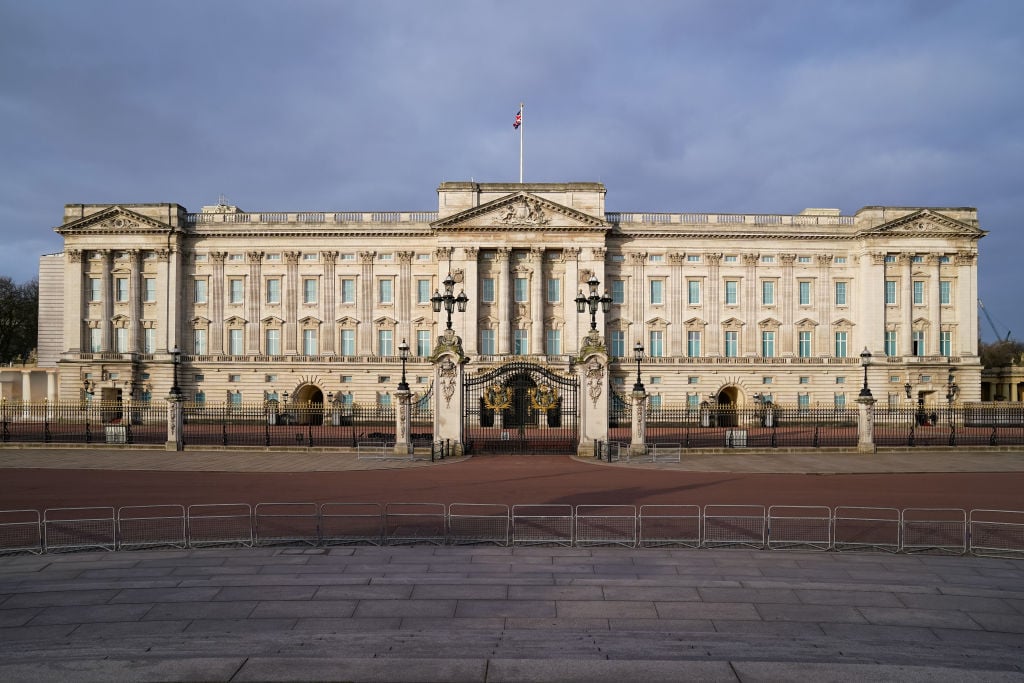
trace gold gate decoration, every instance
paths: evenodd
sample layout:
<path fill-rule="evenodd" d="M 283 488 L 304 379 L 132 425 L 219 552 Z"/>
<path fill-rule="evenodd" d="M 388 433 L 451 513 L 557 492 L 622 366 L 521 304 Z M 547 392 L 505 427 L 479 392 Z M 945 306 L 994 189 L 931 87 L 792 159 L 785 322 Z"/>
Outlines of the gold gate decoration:
<path fill-rule="evenodd" d="M 535 410 L 546 411 L 553 408 L 557 405 L 559 398 L 558 390 L 550 385 L 545 383 L 541 383 L 535 388 L 531 388 L 527 391 L 530 402 L 530 407 Z"/>
<path fill-rule="evenodd" d="M 503 387 L 498 384 L 492 384 L 484 389 L 482 397 L 485 407 L 490 410 L 506 410 L 511 408 L 513 399 L 513 389 L 510 387 Z"/>

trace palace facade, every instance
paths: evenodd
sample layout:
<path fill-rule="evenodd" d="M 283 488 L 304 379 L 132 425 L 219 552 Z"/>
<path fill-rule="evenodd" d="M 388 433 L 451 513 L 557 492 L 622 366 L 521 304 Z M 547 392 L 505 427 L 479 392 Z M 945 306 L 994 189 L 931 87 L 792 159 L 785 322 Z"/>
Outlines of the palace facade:
<path fill-rule="evenodd" d="M 964 401 L 980 400 L 977 306 L 977 242 L 983 235 L 974 208 L 865 207 L 848 217 L 833 209 L 808 209 L 796 215 L 607 212 L 605 187 L 598 183 L 539 184 L 446 182 L 439 186 L 437 212 L 246 212 L 230 205 L 209 206 L 194 214 L 178 204 L 67 205 L 58 232 L 64 239 L 63 253 L 42 257 L 40 365 L 57 365 L 56 399 L 161 399 L 175 380 L 174 348 L 180 350 L 177 378 L 186 399 L 221 403 L 277 399 L 388 404 L 400 379 L 399 345 L 409 344 L 408 382 L 415 393 L 428 391 L 433 373 L 429 358 L 446 323 L 446 312 L 434 313 L 431 300 L 449 273 L 468 298 L 466 309 L 451 316 L 473 372 L 519 358 L 568 370 L 592 321 L 590 313 L 578 314 L 574 300 L 592 276 L 612 302 L 595 320 L 609 350 L 612 391 L 627 393 L 637 374 L 634 344 L 643 345 L 640 373 L 654 404 L 716 402 L 742 404 L 758 400 L 807 405 L 853 403 L 863 383 L 861 351 L 869 350 L 868 381 L 878 401 L 942 403 L 951 369 Z"/>

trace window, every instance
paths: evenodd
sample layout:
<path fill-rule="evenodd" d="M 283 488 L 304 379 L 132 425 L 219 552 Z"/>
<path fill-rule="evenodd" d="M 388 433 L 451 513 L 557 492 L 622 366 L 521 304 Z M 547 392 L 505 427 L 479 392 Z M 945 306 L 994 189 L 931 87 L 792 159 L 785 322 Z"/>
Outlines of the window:
<path fill-rule="evenodd" d="M 701 331 L 687 331 L 687 356 L 692 357 L 699 357 L 701 354 Z"/>
<path fill-rule="evenodd" d="M 648 356 L 653 357 L 661 357 L 664 355 L 663 340 L 663 332 L 659 330 L 651 330 L 649 333 Z"/>
<path fill-rule="evenodd" d="M 416 284 L 417 300 L 416 298 L 417 304 L 429 304 L 431 296 L 431 281 L 428 279 L 417 279 Z"/>
<path fill-rule="evenodd" d="M 664 262 L 664 254 L 652 254 L 648 256 L 651 263 L 660 263 Z"/>
<path fill-rule="evenodd" d="M 940 331 L 939 348 L 940 346 L 939 352 L 941 356 L 947 357 L 951 356 L 951 332 L 947 331 Z"/>
<path fill-rule="evenodd" d="M 150 354 L 155 353 L 156 347 L 156 329 L 151 327 L 149 328 L 144 328 L 143 341 L 143 353 Z"/>
<path fill-rule="evenodd" d="M 844 376 L 840 376 L 835 378 L 835 384 L 845 384 L 846 379 Z"/>
<path fill-rule="evenodd" d="M 921 255 L 914 255 L 912 258 L 913 263 L 923 263 L 925 258 Z"/>
<path fill-rule="evenodd" d="M 889 357 L 894 357 L 898 355 L 897 350 L 897 332 L 893 330 L 887 330 L 884 335 L 884 354 Z"/>
<path fill-rule="evenodd" d="M 625 354 L 625 332 L 621 330 L 612 330 L 610 337 L 610 356 L 617 358 L 622 358 Z"/>
<path fill-rule="evenodd" d="M 726 262 L 729 263 L 733 263 L 737 262 L 737 256 L 735 255 L 725 255 L 723 259 L 725 263 Z"/>
<path fill-rule="evenodd" d="M 514 346 L 513 353 L 517 355 L 525 355 L 529 353 L 528 330 L 524 329 L 516 329 L 514 332 Z"/>
<path fill-rule="evenodd" d="M 480 353 L 483 355 L 495 355 L 495 330 L 491 329 L 480 329 Z"/>
<path fill-rule="evenodd" d="M 92 353 L 97 353 L 102 351 L 102 334 L 100 328 L 90 328 L 89 341 L 89 348 Z"/>
<path fill-rule="evenodd" d="M 916 280 L 912 282 L 913 294 L 913 305 L 924 305 L 924 281 Z"/>
<path fill-rule="evenodd" d="M 128 353 L 128 328 L 115 328 L 115 352 L 120 353 Z"/>
<path fill-rule="evenodd" d="M 897 284 L 896 280 L 886 280 L 884 284 L 884 289 L 885 305 L 897 305 Z"/>
<path fill-rule="evenodd" d="M 810 395 L 807 393 L 798 393 L 798 398 L 797 407 L 800 412 L 805 412 L 809 410 L 810 404 Z"/>
<path fill-rule="evenodd" d="M 87 296 L 89 302 L 99 302 L 101 299 L 101 281 L 99 278 L 89 277 L 87 284 Z"/>
<path fill-rule="evenodd" d="M 687 406 L 689 410 L 694 410 L 699 409 L 700 395 L 695 393 L 688 393 L 686 401 L 687 401 Z"/>
<path fill-rule="evenodd" d="M 686 261 L 689 262 L 693 263 L 700 262 L 701 258 L 700 259 L 700 255 L 694 254 L 688 254 L 686 257 Z"/>
<path fill-rule="evenodd" d="M 738 302 L 738 281 L 734 280 L 727 280 L 725 283 L 725 305 L 736 305 Z"/>
<path fill-rule="evenodd" d="M 767 306 L 770 305 L 774 305 L 775 301 L 775 285 L 774 281 L 768 280 L 764 280 L 762 283 L 762 304 Z"/>
<path fill-rule="evenodd" d="M 271 304 L 280 304 L 281 300 L 281 280 L 277 278 L 273 278 L 266 281 L 266 303 Z"/>
<path fill-rule="evenodd" d="M 896 261 L 896 256 L 893 254 L 886 254 L 884 258 L 884 262 L 887 263 L 895 263 Z"/>
<path fill-rule="evenodd" d="M 808 376 L 800 376 L 799 379 L 799 384 L 803 384 L 805 385 L 810 383 L 810 377 Z"/>
<path fill-rule="evenodd" d="M 303 355 L 310 356 L 318 354 L 317 335 L 317 329 L 304 329 L 302 336 L 302 351 Z"/>
<path fill-rule="evenodd" d="M 765 255 L 760 258 L 762 263 L 774 263 L 775 261 L 775 257 L 770 255 Z"/>
<path fill-rule="evenodd" d="M 242 403 L 242 395 L 240 391 L 236 391 L 228 394 L 229 404 L 233 406 L 240 406 Z"/>
<path fill-rule="evenodd" d="M 244 280 L 236 278 L 229 280 L 229 302 L 232 304 L 240 304 L 244 302 Z"/>
<path fill-rule="evenodd" d="M 834 282 L 835 294 L 835 305 L 839 306 L 843 306 L 847 305 L 847 282 Z"/>
<path fill-rule="evenodd" d="M 265 376 L 265 382 L 269 383 L 278 381 L 278 375 L 274 374 L 268 374 L 266 375 Z"/>
<path fill-rule="evenodd" d="M 726 331 L 724 337 L 724 353 L 726 357 L 738 357 L 738 331 Z"/>
<path fill-rule="evenodd" d="M 303 253 L 302 258 L 303 261 L 311 262 L 312 261 L 318 261 L 320 256 L 316 253 Z M 383 254 L 380 260 L 387 260 Z"/>
<path fill-rule="evenodd" d="M 143 301 L 147 303 L 151 303 L 156 301 L 156 278 L 144 278 L 143 281 L 144 296 Z"/>
<path fill-rule="evenodd" d="M 700 288 L 700 280 L 689 280 L 687 283 L 687 299 L 689 305 L 699 305 L 701 301 Z"/>
<path fill-rule="evenodd" d="M 193 331 L 193 350 L 195 355 L 205 355 L 207 347 L 207 337 L 205 329 L 197 329 Z"/>
<path fill-rule="evenodd" d="M 240 383 L 241 381 L 241 375 L 239 374 L 232 374 L 228 376 L 228 382 L 231 383 Z"/>
<path fill-rule="evenodd" d="M 227 257 L 229 262 L 240 262 L 244 260 L 243 254 L 231 254 Z"/>
<path fill-rule="evenodd" d="M 775 331 L 763 331 L 761 335 L 761 355 L 764 357 L 774 357 L 775 353 Z"/>
<path fill-rule="evenodd" d="M 663 294 L 664 280 L 651 280 L 649 284 L 650 286 L 650 303 L 653 305 L 659 305 L 664 303 Z"/>
<path fill-rule="evenodd" d="M 546 331 L 546 355 L 558 355 L 561 353 L 560 338 L 560 330 L 550 329 Z"/>
<path fill-rule="evenodd" d="M 662 405 L 662 399 L 661 395 L 657 394 L 652 394 L 649 398 L 649 405 L 651 410 L 659 410 Z"/>
<path fill-rule="evenodd" d="M 495 282 L 494 278 L 486 277 L 488 278 L 482 278 L 481 283 L 481 301 L 485 303 L 493 303 L 495 300 Z"/>
<path fill-rule="evenodd" d="M 847 262 L 847 257 L 843 256 L 836 256 L 834 260 L 835 265 L 836 264 L 846 264 Z"/>
<path fill-rule="evenodd" d="M 845 394 L 841 393 L 836 393 L 834 396 L 834 404 L 835 408 L 840 409 L 845 408 L 846 402 L 846 398 Z"/>
<path fill-rule="evenodd" d="M 429 262 L 431 257 L 429 253 L 420 253 L 416 255 L 416 260 L 418 261 L 425 262 L 423 261 Z"/>
<path fill-rule="evenodd" d="M 265 331 L 265 353 L 269 356 L 276 356 L 281 355 L 280 338 L 280 330 L 276 329 L 269 329 Z"/>
<path fill-rule="evenodd" d="M 128 278 L 115 278 L 115 300 L 118 302 L 124 302 L 128 301 Z"/>
<path fill-rule="evenodd" d="M 798 283 L 799 293 L 799 305 L 803 306 L 807 306 L 811 304 L 811 281 L 801 281 Z"/>
<path fill-rule="evenodd" d="M 393 332 L 390 330 L 378 330 L 378 356 L 389 356 L 393 355 Z"/>
<path fill-rule="evenodd" d="M 800 331 L 798 335 L 798 356 L 804 358 L 810 357 L 812 354 L 812 331 Z"/>
<path fill-rule="evenodd" d="M 764 385 L 768 385 L 773 384 L 773 377 L 767 376 L 763 377 L 762 378 L 762 384 Z M 763 394 L 762 396 L 767 397 L 765 398 L 769 398 L 771 397 Z"/>
<path fill-rule="evenodd" d="M 941 280 L 939 284 L 939 291 L 940 305 L 951 305 L 951 290 L 952 282 L 949 280 Z"/>
<path fill-rule="evenodd" d="M 349 329 L 341 329 L 341 354 L 344 356 L 354 356 L 356 351 L 355 344 L 355 330 Z"/>
<path fill-rule="evenodd" d="M 355 279 L 346 278 L 341 280 L 341 304 L 355 304 Z"/>
<path fill-rule="evenodd" d="M 314 278 L 305 278 L 303 281 L 303 304 L 315 304 L 318 300 L 318 280 Z"/>
<path fill-rule="evenodd" d="M 528 278 L 515 278 L 514 285 L 514 300 L 518 303 L 525 303 L 528 299 Z"/>
<path fill-rule="evenodd" d="M 420 357 L 428 357 L 431 353 L 431 341 L 430 330 L 416 330 L 416 355 Z"/>
<path fill-rule="evenodd" d="M 807 264 L 811 263 L 811 259 L 812 260 L 810 256 L 798 256 L 797 258 L 797 262 L 803 264 Z"/>
<path fill-rule="evenodd" d="M 917 356 L 924 356 L 926 351 L 925 346 L 925 336 L 923 331 L 919 330 L 912 331 L 912 355 Z"/>
<path fill-rule="evenodd" d="M 843 331 L 835 332 L 835 357 L 839 358 L 843 358 L 847 357 L 847 332 Z"/>
<path fill-rule="evenodd" d="M 231 329 L 229 332 L 229 347 L 228 354 L 236 356 L 242 355 L 244 351 L 243 342 L 243 336 L 244 330 L 240 329 Z"/>
<path fill-rule="evenodd" d="M 205 404 L 205 392 L 201 391 L 197 391 L 194 395 L 194 402 L 198 404 Z"/>
<path fill-rule="evenodd" d="M 388 278 L 378 280 L 378 303 L 383 304 L 389 304 L 393 303 L 393 279 Z"/>
<path fill-rule="evenodd" d="M 547 303 L 558 303 L 561 299 L 561 280 L 557 278 L 552 278 L 547 280 Z"/>
<path fill-rule="evenodd" d="M 281 253 L 267 253 L 264 258 L 268 262 L 281 262 Z"/>
<path fill-rule="evenodd" d="M 621 279 L 616 279 L 611 282 L 611 294 L 612 302 L 616 304 L 624 304 L 625 300 L 625 280 Z"/>

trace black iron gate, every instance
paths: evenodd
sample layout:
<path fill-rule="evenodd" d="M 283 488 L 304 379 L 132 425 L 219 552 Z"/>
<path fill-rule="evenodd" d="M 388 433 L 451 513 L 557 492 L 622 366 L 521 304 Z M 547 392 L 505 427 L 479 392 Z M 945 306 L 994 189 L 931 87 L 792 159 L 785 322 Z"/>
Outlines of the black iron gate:
<path fill-rule="evenodd" d="M 467 453 L 575 454 L 579 441 L 578 381 L 575 375 L 563 374 L 532 363 L 515 361 L 494 369 L 466 378 L 464 390 L 465 406 L 464 437 Z"/>

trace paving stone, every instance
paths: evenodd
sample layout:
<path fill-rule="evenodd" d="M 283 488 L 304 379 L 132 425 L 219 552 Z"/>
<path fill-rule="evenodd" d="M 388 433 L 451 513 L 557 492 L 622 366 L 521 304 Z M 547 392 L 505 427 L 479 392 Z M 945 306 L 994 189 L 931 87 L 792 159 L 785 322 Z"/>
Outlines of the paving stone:
<path fill-rule="evenodd" d="M 455 617 L 526 617 L 549 618 L 557 616 L 555 601 L 551 600 L 459 600 L 455 613 Z"/>
<path fill-rule="evenodd" d="M 360 618 L 313 617 L 309 618 L 299 618 L 293 627 L 293 631 L 307 631 L 321 635 L 342 632 L 374 633 L 378 631 L 383 631 L 399 629 L 403 620 L 399 617 L 375 618 L 362 617 Z"/>
<path fill-rule="evenodd" d="M 610 630 L 615 633 L 634 632 L 633 631 L 670 633 L 674 635 L 697 633 L 713 633 L 715 629 L 711 620 L 705 619 L 626 618 L 608 618 Z"/>
<path fill-rule="evenodd" d="M 83 624 L 140 620 L 153 606 L 149 604 L 126 604 L 120 605 L 58 606 L 45 608 L 28 623 L 34 625 L 65 624 Z"/>
<path fill-rule="evenodd" d="M 173 588 L 161 588 L 127 589 L 119 592 L 109 600 L 109 604 L 130 603 L 141 603 L 192 602 L 210 600 L 217 594 L 220 589 L 216 587 L 201 587 L 191 588 L 175 587 Z"/>
<path fill-rule="evenodd" d="M 367 599 L 406 599 L 410 597 L 422 597 L 413 595 L 414 586 L 408 585 L 395 585 L 342 584 L 336 585 L 319 586 L 312 598 L 316 600 Z"/>
<path fill-rule="evenodd" d="M 488 662 L 487 683 L 550 681 L 556 680 L 562 683 L 621 683 L 625 681 L 644 681 L 650 683 L 688 681 L 739 681 L 728 662 L 681 661 L 613 661 L 597 659 L 578 659 L 565 661 L 554 659 L 493 659 Z"/>
<path fill-rule="evenodd" d="M 419 585 L 406 589 L 411 591 L 412 597 L 418 599 L 481 599 L 498 600 L 506 598 L 510 592 L 507 586 L 495 583 L 482 585 L 474 584 L 441 584 Z M 551 588 L 547 586 L 538 588 Z"/>
<path fill-rule="evenodd" d="M 433 632 L 441 630 L 457 630 L 460 634 L 469 629 L 478 629 L 485 630 L 490 633 L 499 633 L 504 629 L 506 620 L 504 617 L 460 617 L 456 614 L 456 619 L 423 617 L 406 617 L 401 620 L 400 629 L 405 630 L 426 631 Z"/>
<path fill-rule="evenodd" d="M 39 607 L 34 607 L 30 608 L 6 608 L 0 609 L 0 628 L 15 627 L 25 625 L 34 617 L 41 612 L 43 608 Z"/>
<path fill-rule="evenodd" d="M 796 662 L 737 661 L 732 663 L 735 672 L 743 682 L 805 680 L 859 683 L 869 680 L 878 681 L 899 681 L 903 683 L 933 683 L 937 680 L 955 680 L 963 683 L 1012 681 L 1019 682 L 1022 678 L 1019 673 L 991 671 L 973 671 L 961 668 L 926 666 L 871 664 L 852 664 Z"/>
<path fill-rule="evenodd" d="M 968 613 L 972 619 L 980 624 L 985 630 L 990 631 L 1024 634 L 1024 616 L 987 613 L 981 613 L 972 611 Z"/>
<path fill-rule="evenodd" d="M 853 591 L 835 590 L 798 590 L 793 591 L 802 602 L 809 605 L 871 606 L 882 607 L 900 607 L 904 605 L 895 594 L 886 592 Z"/>
<path fill-rule="evenodd" d="M 820 627 L 828 636 L 854 640 L 871 641 L 879 641 L 883 640 L 891 642 L 904 641 L 921 641 L 934 642 L 938 640 L 933 630 L 925 627 L 905 626 L 888 626 L 873 624 L 851 623 L 821 623 Z"/>
<path fill-rule="evenodd" d="M 166 603 L 153 605 L 142 619 L 146 621 L 155 620 L 227 619 L 245 619 L 257 605 L 257 601 L 237 601 L 235 602 L 202 602 L 180 603 Z"/>
<path fill-rule="evenodd" d="M 601 586 L 583 586 L 573 585 L 571 586 L 509 586 L 507 596 L 509 600 L 603 600 L 605 596 Z"/>
<path fill-rule="evenodd" d="M 15 643 L 20 641 L 49 642 L 56 641 L 66 636 L 78 627 L 78 624 L 54 624 L 56 625 L 35 626 L 21 625 L 14 627 L 6 627 L 0 628 L 0 643 Z"/>
<path fill-rule="evenodd" d="M 0 679 L 11 681 L 72 681 L 84 683 L 105 683 L 118 680 L 128 680 L 143 683 L 151 681 L 228 681 L 246 659 L 239 657 L 225 657 L 221 658 L 199 657 L 183 659 L 157 658 L 113 659 L 98 657 L 90 659 L 62 659 L 29 663 L 0 664 Z"/>
<path fill-rule="evenodd" d="M 438 681 L 447 681 L 451 683 L 478 683 L 485 680 L 488 663 L 482 659 L 430 659 L 408 658 L 382 659 L 352 658 L 346 659 L 253 657 L 248 659 L 231 680 L 236 681 L 300 681 L 323 680 L 376 681 L 405 681 L 409 683 L 432 683 Z"/>
<path fill-rule="evenodd" d="M 3 605 L 4 610 L 21 607 L 43 607 L 67 605 L 90 605 L 105 604 L 117 595 L 118 591 L 114 589 L 100 590 L 76 590 L 72 589 L 63 590 L 21 593 L 10 597 Z"/>
<path fill-rule="evenodd" d="M 215 576 L 226 575 L 248 575 L 253 573 L 253 568 L 243 565 L 230 566 L 220 565 L 213 566 L 197 566 L 169 567 L 165 568 L 172 576 L 179 577 Z M 293 567 L 291 571 L 295 571 Z"/>
<path fill-rule="evenodd" d="M 824 636 L 823 627 L 815 623 L 780 621 L 761 621 L 716 619 L 712 622 L 716 632 L 730 634 L 740 634 L 762 636 L 770 636 L 784 638 L 816 638 Z"/>
<path fill-rule="evenodd" d="M 951 647 L 961 647 L 965 645 L 977 645 L 987 647 L 999 647 L 1011 648 L 1020 652 L 1018 659 L 1024 660 L 1024 641 L 1018 633 L 1002 632 L 979 630 L 972 630 L 933 628 L 931 630 L 939 640 L 949 643 Z"/>
<path fill-rule="evenodd" d="M 658 611 L 652 601 L 576 600 L 556 601 L 557 616 L 561 618 L 604 618 L 608 619 L 616 617 L 623 618 L 658 618 Z"/>
<path fill-rule="evenodd" d="M 310 600 L 317 591 L 319 587 L 306 585 L 286 586 L 259 586 L 251 587 L 247 586 L 229 587 L 220 588 L 213 599 L 215 601 L 273 600 Z"/>
<path fill-rule="evenodd" d="M 306 601 L 287 600 L 281 601 L 270 600 L 260 602 L 247 617 L 251 619 L 278 618 L 349 618 L 354 613 L 357 602 L 356 600 L 328 600 Z"/>
<path fill-rule="evenodd" d="M 185 630 L 185 634 L 208 633 L 241 633 L 286 631 L 292 629 L 295 623 L 295 619 L 280 618 L 254 619 L 243 618 L 241 619 L 199 619 L 192 621 Z"/>
<path fill-rule="evenodd" d="M 760 620 L 761 618 L 753 604 L 747 603 L 674 602 L 655 601 L 657 612 L 659 618 L 680 619 L 715 620 L 719 619 L 736 620 Z"/>
<path fill-rule="evenodd" d="M 791 603 L 798 603 L 799 599 L 793 591 L 786 589 L 723 588 L 722 588 L 704 587 L 696 589 L 703 600 L 709 602 Z"/>
<path fill-rule="evenodd" d="M 899 596 L 899 600 L 907 607 L 926 609 L 943 609 L 976 612 L 986 612 L 1016 615 L 1017 613 L 1013 606 L 1005 601 L 990 597 L 968 596 L 936 595 L 906 594 Z"/>
<path fill-rule="evenodd" d="M 528 630 L 532 631 L 541 630 L 576 631 L 609 631 L 609 620 L 601 618 L 544 618 L 514 617 L 506 619 L 506 629 L 513 630 Z M 553 643 L 556 647 L 558 643 Z"/>
<path fill-rule="evenodd" d="M 871 624 L 916 626 L 942 628 L 967 629 L 979 629 L 982 627 L 966 613 L 950 610 L 905 609 L 866 607 L 860 607 L 859 611 Z"/>
<path fill-rule="evenodd" d="M 361 600 L 357 606 L 354 616 L 359 618 L 366 617 L 451 617 L 455 615 L 456 605 L 456 600 Z M 464 616 L 493 616 L 495 615 L 466 615 Z"/>
<path fill-rule="evenodd" d="M 134 637 L 150 635 L 161 635 L 181 633 L 192 622 L 189 620 L 179 620 L 175 621 L 139 621 L 84 624 L 77 627 L 73 633 L 73 638 L 98 638 L 102 639 L 119 638 L 127 636 Z"/>

